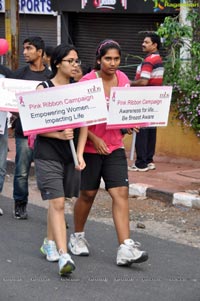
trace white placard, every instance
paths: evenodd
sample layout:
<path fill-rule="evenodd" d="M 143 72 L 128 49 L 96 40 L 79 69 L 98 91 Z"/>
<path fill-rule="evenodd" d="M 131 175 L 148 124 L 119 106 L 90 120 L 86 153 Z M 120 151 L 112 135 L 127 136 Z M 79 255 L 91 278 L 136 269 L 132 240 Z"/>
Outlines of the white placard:
<path fill-rule="evenodd" d="M 72 128 L 86 126 L 95 124 L 104 123 L 107 121 L 107 109 L 102 80 L 101 78 L 92 80 L 55 87 L 29 92 L 24 92 L 16 94 L 20 116 L 22 124 L 24 135 L 35 134 L 49 132 L 56 130 L 62 130 L 68 128 Z"/>
<path fill-rule="evenodd" d="M 1 98 L 0 105 L 0 111 L 18 112 L 18 109 L 16 97 L 15 93 L 17 92 L 30 91 L 35 90 L 37 86 L 41 81 L 24 80 L 16 79 L 4 78 L 0 78 L 0 100 Z"/>
<path fill-rule="evenodd" d="M 0 134 L 4 134 L 6 122 L 7 114 L 7 112 L 1 112 L 0 110 Z"/>
<path fill-rule="evenodd" d="M 172 86 L 152 86 L 150 87 L 133 87 L 127 88 L 121 87 L 113 88 L 111 89 L 109 109 L 109 114 L 107 124 L 107 128 L 130 128 L 136 126 L 142 127 L 163 126 L 167 125 L 170 106 L 172 91 Z"/>

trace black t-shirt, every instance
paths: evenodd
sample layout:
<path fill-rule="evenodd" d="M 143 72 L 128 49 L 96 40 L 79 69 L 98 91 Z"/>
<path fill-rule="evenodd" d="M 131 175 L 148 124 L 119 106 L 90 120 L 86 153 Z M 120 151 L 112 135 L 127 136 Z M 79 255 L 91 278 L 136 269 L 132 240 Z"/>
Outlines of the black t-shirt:
<path fill-rule="evenodd" d="M 2 77 L 11 78 L 12 76 L 12 71 L 8 68 L 5 66 L 0 64 L 0 78 L 2 74 L 4 76 Z"/>
<path fill-rule="evenodd" d="M 72 153 L 71 150 L 70 145 L 68 140 L 62 140 L 54 138 L 42 137 L 44 136 L 37 135 L 37 136 L 34 147 L 34 159 L 50 160 L 62 162 L 62 163 L 66 164 L 73 161 Z M 77 128 L 78 129 L 74 129 L 74 139 L 75 149 L 77 146 L 79 132 L 79 129 Z M 54 86 L 52 82 L 49 80 L 47 80 L 48 85 L 47 86 L 45 82 L 41 83 L 43 86 L 45 88 Z"/>
<path fill-rule="evenodd" d="M 44 70 L 40 71 L 33 71 L 31 70 L 29 65 L 26 66 L 21 68 L 13 72 L 13 78 L 18 79 L 29 80 L 44 81 L 50 78 L 51 74 L 51 72 L 48 68 L 47 66 L 43 66 L 45 67 Z"/>
<path fill-rule="evenodd" d="M 51 71 L 45 66 L 45 69 L 42 71 L 32 71 L 29 66 L 25 66 L 13 72 L 13 73 L 12 77 L 16 79 L 31 80 L 40 81 L 44 81 L 49 79 L 51 75 Z M 15 132 L 15 137 L 18 138 L 28 138 L 23 135 L 23 132 L 20 118 L 19 117 L 15 120 L 14 124 Z"/>

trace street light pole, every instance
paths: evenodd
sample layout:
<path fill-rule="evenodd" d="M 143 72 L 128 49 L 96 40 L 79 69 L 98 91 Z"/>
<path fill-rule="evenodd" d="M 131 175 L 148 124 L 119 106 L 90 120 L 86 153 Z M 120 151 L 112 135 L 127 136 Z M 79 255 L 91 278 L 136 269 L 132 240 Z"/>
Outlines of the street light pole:
<path fill-rule="evenodd" d="M 187 20 L 187 16 L 189 12 L 189 7 L 188 0 L 181 0 L 180 3 L 181 4 L 180 9 L 180 13 L 179 22 L 183 25 L 187 25 L 191 27 L 192 26 L 191 22 Z M 192 59 L 191 58 L 190 51 L 191 39 L 189 38 L 183 38 L 184 44 L 183 48 L 182 46 L 181 48 L 180 55 L 181 59 L 185 60 L 188 64 L 188 60 Z M 188 3 L 188 7 L 187 5 Z"/>
<path fill-rule="evenodd" d="M 9 44 L 9 51 L 7 52 L 6 59 L 6 65 L 13 70 L 15 70 L 18 68 L 19 60 L 19 4 L 18 0 L 5 0 L 5 37 Z"/>

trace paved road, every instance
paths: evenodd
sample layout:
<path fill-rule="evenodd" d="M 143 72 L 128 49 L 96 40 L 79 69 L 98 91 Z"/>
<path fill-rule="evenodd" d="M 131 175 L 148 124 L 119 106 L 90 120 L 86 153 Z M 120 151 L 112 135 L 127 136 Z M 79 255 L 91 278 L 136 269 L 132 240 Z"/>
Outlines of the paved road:
<path fill-rule="evenodd" d="M 74 257 L 77 268 L 70 278 L 60 278 L 57 272 L 58 268 L 56 263 L 48 263 L 39 252 L 39 248 L 45 234 L 46 226 L 46 209 L 35 205 L 29 205 L 29 211 L 30 217 L 28 221 L 17 221 L 12 218 L 11 213 L 13 203 L 11 199 L 1 196 L 1 206 L 4 210 L 4 214 L 0 219 L 0 300 L 27 301 L 32 300 L 57 301 L 109 301 L 114 300 L 139 301 L 200 301 L 200 253 L 199 249 L 186 246 L 144 235 L 136 233 L 135 239 L 140 241 L 145 248 L 149 252 L 150 258 L 146 263 L 135 265 L 130 268 L 120 268 L 115 265 L 117 242 L 115 232 L 112 226 L 92 221 L 87 223 L 87 237 L 90 242 L 91 256 L 84 258 Z M 69 234 L 72 230 L 72 217 L 67 215 L 69 226 Z"/>

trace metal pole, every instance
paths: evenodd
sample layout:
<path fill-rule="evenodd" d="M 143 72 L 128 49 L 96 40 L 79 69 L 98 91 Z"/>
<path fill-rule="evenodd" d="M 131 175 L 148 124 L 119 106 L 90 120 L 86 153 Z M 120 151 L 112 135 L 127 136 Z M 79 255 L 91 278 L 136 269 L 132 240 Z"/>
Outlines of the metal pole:
<path fill-rule="evenodd" d="M 137 132 L 133 131 L 132 138 L 131 150 L 130 155 L 130 160 L 132 160 L 133 162 L 134 158 L 135 147 L 136 137 L 136 133 Z"/>
<path fill-rule="evenodd" d="M 7 52 L 6 59 L 6 65 L 13 70 L 15 70 L 18 68 L 19 58 L 19 5 L 18 0 L 5 0 L 5 37 L 9 44 L 9 51 Z"/>
<path fill-rule="evenodd" d="M 187 6 L 188 0 L 181 0 L 180 3 L 180 14 L 179 21 L 182 25 L 186 25 L 191 26 L 191 21 L 190 23 L 187 19 L 187 17 L 189 10 L 189 6 Z M 181 47 L 180 53 L 180 57 L 183 61 L 184 64 L 188 63 L 188 60 L 191 59 L 190 51 L 191 39 L 189 38 L 183 38 L 184 43 L 183 47 Z"/>
<path fill-rule="evenodd" d="M 57 45 L 61 44 L 61 16 L 57 11 Z"/>
<path fill-rule="evenodd" d="M 72 154 L 75 166 L 78 166 L 79 165 L 76 152 L 73 139 L 70 139 L 69 141 Z"/>

